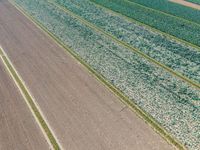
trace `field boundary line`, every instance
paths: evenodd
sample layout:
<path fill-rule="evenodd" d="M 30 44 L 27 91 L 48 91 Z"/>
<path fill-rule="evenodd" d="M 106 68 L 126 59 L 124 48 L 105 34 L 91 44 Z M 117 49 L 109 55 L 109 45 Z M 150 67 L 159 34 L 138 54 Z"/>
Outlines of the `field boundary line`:
<path fill-rule="evenodd" d="M 163 69 L 164 69 L 173 75 L 188 83 L 196 88 L 200 89 L 200 84 L 196 83 L 195 81 L 191 80 L 180 73 L 179 73 L 175 71 L 169 67 L 159 62 L 146 54 L 142 52 L 138 49 L 131 46 L 127 43 L 123 41 L 118 40 L 118 39 L 109 33 L 108 33 L 100 28 L 84 19 L 78 15 L 75 14 L 66 8 L 60 5 L 49 0 L 46 1 L 53 5 L 57 7 L 63 11 L 67 13 L 73 17 L 80 21 L 87 26 L 96 31 L 103 34 L 109 38 L 110 38 L 117 43 L 128 49 L 129 49 L 138 54 L 147 60 L 153 63 Z"/>
<path fill-rule="evenodd" d="M 199 10 L 198 9 L 191 7 L 183 5 L 183 6 L 188 7 L 195 10 Z M 189 1 L 187 0 L 183 0 L 197 5 L 199 4 L 197 4 Z M 175 2 L 171 1 L 169 1 L 173 3 Z M 180 3 L 180 5 L 181 5 L 181 4 Z"/>
<path fill-rule="evenodd" d="M 15 68 L 7 55 L 1 46 L 0 47 L 0 57 L 3 63 L 9 74 L 12 78 L 14 82 L 19 90 L 33 116 L 42 132 L 49 145 L 52 149 L 59 150 L 60 150 L 60 147 L 57 142 L 54 136 L 53 130 L 51 130 L 49 125 L 44 116 L 42 113 L 42 112 L 37 104 L 37 103 L 30 93 L 21 77 Z"/>
<path fill-rule="evenodd" d="M 180 17 L 167 13 L 160 10 L 155 9 L 144 5 L 140 4 L 139 3 L 128 0 L 122 0 L 128 3 L 132 3 L 145 8 L 151 10 L 155 12 L 158 12 L 165 15 L 170 16 L 174 18 L 176 18 L 184 21 L 189 23 L 194 24 L 200 27 L 200 24 L 193 21 L 191 21 L 187 19 Z"/>
<path fill-rule="evenodd" d="M 134 112 L 143 120 L 156 132 L 164 139 L 170 144 L 171 144 L 175 147 L 181 150 L 186 150 L 185 146 L 180 143 L 176 138 L 171 135 L 151 116 L 139 107 L 131 100 L 126 96 L 118 89 L 108 82 L 103 76 L 99 74 L 86 63 L 70 48 L 67 46 L 62 42 L 54 35 L 50 32 L 40 23 L 30 15 L 22 8 L 17 4 L 13 2 L 10 2 L 23 14 L 37 27 L 46 35 L 54 41 L 63 49 L 65 53 L 69 55 L 75 60 L 81 64 L 86 70 L 86 71 L 90 72 L 93 77 L 95 78 L 101 83 L 111 92 L 116 96 L 120 99 L 119 100 L 127 106 Z"/>
<path fill-rule="evenodd" d="M 129 17 L 125 15 L 110 9 L 106 7 L 99 4 L 98 4 L 92 0 L 89 1 L 91 2 L 96 6 L 107 11 L 116 16 L 119 16 L 129 21 L 134 23 L 145 27 L 145 28 L 149 29 L 154 32 L 158 33 L 164 36 L 164 37 L 186 45 L 187 46 L 189 46 L 197 49 L 197 51 L 200 51 L 200 46 L 194 44 L 187 41 L 174 36 L 174 35 L 169 34 L 165 32 L 155 28 L 155 27 L 152 26 L 141 22 L 135 19 Z"/>

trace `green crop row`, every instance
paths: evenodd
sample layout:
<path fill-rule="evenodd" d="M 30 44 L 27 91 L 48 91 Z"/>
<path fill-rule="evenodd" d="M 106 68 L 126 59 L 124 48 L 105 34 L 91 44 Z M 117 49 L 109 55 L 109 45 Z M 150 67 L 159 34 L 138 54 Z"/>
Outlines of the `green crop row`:
<path fill-rule="evenodd" d="M 200 110 L 200 106 L 197 100 L 200 98 L 200 92 L 181 80 L 176 78 L 161 68 L 156 66 L 132 51 L 118 44 L 111 39 L 98 32 L 93 30 L 65 12 L 44 0 L 14 0 L 19 5 L 50 32 L 54 35 L 75 52 L 77 56 L 78 56 L 94 70 L 99 74 L 103 76 L 107 81 L 120 90 L 142 109 L 149 114 L 167 130 L 172 135 L 178 139 L 187 147 L 192 149 L 200 147 L 200 139 L 199 132 L 195 132 L 200 130 L 200 121 L 199 116 Z"/>
<path fill-rule="evenodd" d="M 97 7 L 92 3 L 87 0 L 76 0 L 72 1 L 62 0 L 55 0 L 56 4 L 55 5 L 59 4 L 63 8 L 68 10 L 79 16 L 101 29 L 109 33 L 118 39 L 127 43 L 133 47 L 138 49 L 142 52 L 159 62 L 169 67 L 175 71 L 193 80 L 198 83 L 200 83 L 200 70 L 199 66 L 200 62 L 200 52 L 198 49 L 190 47 L 165 37 L 158 33 L 154 32 L 149 29 L 142 27 L 139 24 L 128 21 L 121 17 L 113 15 L 98 7 Z"/>
<path fill-rule="evenodd" d="M 200 11 L 192 8 L 175 3 L 173 3 L 168 0 L 151 0 L 153 1 L 147 0 L 129 0 L 129 1 L 137 3 L 151 8 L 154 9 L 165 12 L 166 13 L 183 18 L 200 24 Z M 186 0 L 189 1 L 199 1 L 197 0 Z"/>
<path fill-rule="evenodd" d="M 178 38 L 199 46 L 200 46 L 200 29 L 199 25 L 189 23 L 189 22 L 163 14 L 153 10 L 142 7 L 140 5 L 126 1 L 120 0 L 91 0 L 91 1 L 101 5 L 110 9 L 114 11 L 122 14 L 126 16 L 131 18 L 148 25 L 161 31 L 174 36 Z"/>

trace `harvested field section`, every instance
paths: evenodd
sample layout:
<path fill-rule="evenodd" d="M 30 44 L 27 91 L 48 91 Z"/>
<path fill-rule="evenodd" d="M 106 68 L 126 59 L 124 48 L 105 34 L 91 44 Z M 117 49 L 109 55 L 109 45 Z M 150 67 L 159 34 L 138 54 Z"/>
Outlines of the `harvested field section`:
<path fill-rule="evenodd" d="M 27 1 L 19 0 L 14 1 L 25 9 L 29 14 L 40 22 L 44 27 L 72 49 L 72 51 L 98 73 L 104 76 L 107 81 L 119 89 L 141 108 L 149 114 L 167 130 L 172 135 L 182 142 L 186 147 L 193 148 L 199 148 L 200 144 L 199 136 L 195 131 L 200 129 L 200 127 L 196 125 L 199 124 L 198 114 L 200 113 L 198 100 L 200 96 L 200 91 L 192 87 L 185 82 L 173 76 L 161 68 L 156 66 L 138 55 L 132 51 L 120 45 L 104 35 L 92 29 L 80 22 L 75 18 L 54 6 L 46 1 L 31 0 Z M 48 57 L 42 60 L 52 59 Z M 31 63 L 35 65 L 35 62 Z"/>
<path fill-rule="evenodd" d="M 0 20 L 1 24 L 0 33 L 1 34 L 0 39 L 1 43 L 16 69 L 25 82 L 40 107 L 48 122 L 58 138 L 64 149 L 75 150 L 85 149 L 88 150 L 103 150 L 101 149 L 118 150 L 126 149 L 128 150 L 137 149 L 168 150 L 173 148 L 149 127 L 144 121 L 139 118 L 123 104 L 114 95 L 92 76 L 75 60 L 52 40 L 48 37 L 23 15 L 14 8 L 11 4 L 5 2 L 0 7 Z"/>
<path fill-rule="evenodd" d="M 28 107 L 26 103 L 11 77 L 3 64 L 1 58 L 0 60 L 0 149 L 3 150 L 14 150 L 12 149 L 21 150 L 35 150 L 44 149 L 42 150 L 50 149 L 50 147 L 47 141 L 40 128 Z"/>
<path fill-rule="evenodd" d="M 166 37 L 162 35 L 144 27 L 136 23 L 131 22 L 121 17 L 112 14 L 107 11 L 96 6 L 88 0 L 80 0 L 68 1 L 56 0 L 56 3 L 50 2 L 55 5 L 59 4 L 62 8 L 70 11 L 77 15 L 81 16 L 81 17 L 94 25 L 98 28 L 102 29 L 108 33 L 112 35 L 121 41 L 128 43 L 132 48 L 136 48 L 143 53 L 147 55 L 157 61 L 179 73 L 195 82 L 200 84 L 200 73 L 199 69 L 200 59 L 200 50 L 198 49 L 176 41 Z"/>

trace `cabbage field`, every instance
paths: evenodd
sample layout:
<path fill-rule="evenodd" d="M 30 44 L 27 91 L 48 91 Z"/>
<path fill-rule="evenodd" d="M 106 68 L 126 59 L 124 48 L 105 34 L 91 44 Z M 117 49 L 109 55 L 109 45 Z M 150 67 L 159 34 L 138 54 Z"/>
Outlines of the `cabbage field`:
<path fill-rule="evenodd" d="M 145 54 L 151 57 L 177 72 L 200 84 L 200 72 L 199 68 L 200 60 L 200 51 L 196 48 L 189 46 L 171 39 L 161 35 L 161 34 L 153 32 L 153 31 L 142 26 L 136 23 L 131 22 L 118 16 L 112 14 L 95 6 L 95 5 L 84 0 L 69 1 L 61 0 L 55 0 L 56 4 L 58 4 L 62 6 L 76 14 L 81 16 L 84 19 L 116 37 L 118 39 L 127 43 L 133 47 L 138 49 Z"/>
<path fill-rule="evenodd" d="M 174 17 L 158 12 L 158 11 L 147 8 L 136 3 L 131 2 L 126 0 L 90 0 L 92 1 L 103 6 L 108 8 L 114 11 L 122 14 L 138 21 L 148 25 L 152 27 L 179 38 L 183 40 L 187 41 L 198 46 L 200 46 L 200 25 L 198 24 L 194 24 L 190 22 Z"/>
<path fill-rule="evenodd" d="M 15 3 L 22 8 L 25 12 L 31 16 L 65 45 L 72 50 L 75 54 L 98 74 L 104 77 L 104 79 L 119 90 L 135 104 L 151 117 L 175 139 L 179 141 L 186 147 L 190 149 L 200 149 L 200 92 L 199 88 L 200 78 L 200 49 L 162 34 L 144 26 L 139 23 L 128 20 L 122 16 L 112 13 L 103 8 L 96 5 L 93 1 L 114 10 L 117 9 L 121 13 L 127 13 L 131 10 L 131 15 L 141 13 L 137 17 L 144 23 L 150 24 L 165 32 L 169 31 L 175 35 L 197 45 L 200 44 L 200 28 L 192 24 L 189 25 L 167 17 L 163 18 L 161 14 L 153 13 L 149 12 L 149 20 L 145 16 L 146 11 L 144 11 L 136 5 L 133 6 L 139 10 L 133 12 L 132 5 L 130 6 L 125 2 L 121 1 L 91 0 L 48 0 L 14 0 Z M 171 25 L 165 26 L 164 20 L 172 22 L 173 28 Z M 161 22 L 155 21 L 155 18 L 160 19 Z M 179 28 L 182 24 L 185 28 Z M 171 71 L 162 66 L 164 66 L 171 69 Z M 185 78 L 180 78 L 179 74 Z M 190 83 L 196 83 L 194 86 Z"/>
<path fill-rule="evenodd" d="M 168 0 L 151 0 L 153 1 L 147 0 L 129 0 L 129 1 L 137 3 L 151 8 L 157 10 L 162 11 L 166 13 L 168 13 L 172 15 L 180 17 L 184 19 L 186 19 L 190 21 L 195 22 L 199 24 L 200 24 L 200 11 L 197 10 L 192 8 L 175 3 L 173 3 Z M 188 1 L 192 2 L 199 1 L 200 3 L 200 0 L 185 0 Z"/>

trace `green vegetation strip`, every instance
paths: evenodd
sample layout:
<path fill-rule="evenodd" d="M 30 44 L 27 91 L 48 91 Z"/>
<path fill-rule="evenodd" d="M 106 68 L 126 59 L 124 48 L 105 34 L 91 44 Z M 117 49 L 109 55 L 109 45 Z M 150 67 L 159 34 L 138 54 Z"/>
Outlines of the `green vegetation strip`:
<path fill-rule="evenodd" d="M 151 1 L 147 0 L 128 0 L 151 8 L 154 9 L 170 14 L 175 16 L 183 18 L 187 20 L 189 20 L 196 23 L 200 24 L 200 11 L 196 10 L 196 9 L 185 6 L 179 4 L 173 3 L 169 0 L 155 0 Z M 196 1 L 194 0 L 186 0 L 189 1 Z"/>
<path fill-rule="evenodd" d="M 152 11 L 132 3 L 129 0 L 128 2 L 117 0 L 118 1 L 110 0 L 89 0 L 94 3 L 98 6 L 102 8 L 107 9 L 109 12 L 117 14 L 126 18 L 131 21 L 140 23 L 140 24 L 152 29 L 153 30 L 163 34 L 164 35 L 172 38 L 196 48 L 200 49 L 200 45 L 198 33 L 200 30 L 199 26 L 195 24 L 191 24 L 187 22 L 179 21 L 163 14 L 161 14 L 157 12 Z M 135 5 L 140 8 L 135 9 L 133 5 Z M 168 18 L 171 21 L 173 22 L 168 22 Z"/>
<path fill-rule="evenodd" d="M 84 19 L 70 11 L 62 6 L 59 5 L 51 1 L 47 0 L 47 1 L 53 5 L 54 5 L 65 12 L 77 19 L 89 27 L 95 30 L 96 31 L 103 33 L 103 34 L 109 38 L 113 39 L 114 41 L 123 46 L 129 49 L 130 49 L 138 54 L 144 58 L 152 62 L 162 68 L 163 68 L 172 74 L 181 79 L 187 82 L 193 86 L 198 89 L 200 89 L 200 84 L 197 83 L 184 76 L 179 73 L 174 71 L 174 70 L 167 66 L 161 63 L 150 57 L 144 53 L 140 51 L 141 50 L 135 48 L 131 46 L 125 42 L 117 39 L 117 38 L 110 34 L 106 32 L 100 28 L 96 26 Z"/>
<path fill-rule="evenodd" d="M 150 10 L 153 11 L 163 14 L 167 16 L 173 17 L 173 18 L 184 21 L 185 22 L 187 22 L 191 24 L 194 24 L 200 27 L 200 24 L 197 23 L 186 19 L 178 16 L 172 15 L 174 14 L 167 13 L 157 9 L 154 9 L 150 7 L 146 6 L 136 2 L 133 0 L 122 0 L 129 3 L 133 3 L 137 5 Z"/>
<path fill-rule="evenodd" d="M 170 135 L 166 130 L 162 128 L 160 124 L 156 121 L 147 113 L 141 109 L 132 101 L 122 93 L 119 89 L 115 87 L 106 80 L 103 76 L 99 74 L 86 63 L 70 48 L 68 47 L 56 37 L 51 33 L 40 23 L 35 19 L 23 10 L 19 5 L 14 2 L 10 1 L 13 5 L 29 19 L 39 28 L 51 38 L 56 41 L 58 45 L 65 49 L 65 52 L 67 52 L 82 64 L 95 78 L 106 86 L 112 92 L 117 96 L 119 97 L 119 100 L 128 106 L 135 112 L 137 113 L 139 117 L 140 117 L 148 124 L 158 133 L 167 141 L 172 144 L 177 148 L 181 150 L 187 149 L 178 141 L 178 140 Z"/>
<path fill-rule="evenodd" d="M 117 15 L 122 17 L 129 21 L 145 27 L 148 29 L 149 29 L 155 32 L 159 33 L 164 36 L 172 39 L 178 42 L 181 42 L 182 43 L 190 46 L 197 49 L 199 51 L 200 51 L 200 47 L 196 45 L 194 45 L 194 44 L 182 39 L 178 38 L 177 37 L 162 31 L 149 25 L 134 19 L 123 14 L 115 11 L 106 7 L 95 2 L 93 1 L 95 0 L 91 0 L 89 1 L 93 2 L 94 5 L 100 8 L 105 10 L 110 13 L 114 15 Z"/>
<path fill-rule="evenodd" d="M 9 58 L 6 57 L 5 52 L 2 51 L 4 50 L 0 48 L 0 54 L 3 61 L 9 71 L 13 77 L 16 83 L 20 89 L 23 93 L 23 94 L 31 108 L 34 114 L 38 120 L 40 124 L 47 136 L 52 145 L 55 150 L 60 150 L 60 148 L 56 140 L 50 130 L 48 126 L 44 120 L 37 107 L 34 102 L 33 98 L 32 97 L 29 93 L 27 88 L 26 87 L 23 83 L 23 82 L 15 70 L 9 59 Z"/>
<path fill-rule="evenodd" d="M 69 0 L 52 0 L 57 4 L 64 7 L 77 15 L 98 27 L 102 29 L 106 32 L 109 33 L 121 41 L 125 42 L 131 46 L 138 49 L 152 58 L 163 64 L 164 64 L 172 69 L 176 72 L 178 72 L 183 75 L 200 84 L 200 78 L 198 74 L 198 68 L 200 61 L 199 56 L 200 58 L 200 51 L 194 48 L 183 43 L 178 42 L 159 33 L 155 32 L 136 23 L 131 22 L 124 18 L 120 16 L 111 14 L 105 10 L 95 6 L 93 3 L 88 0 L 73 0 L 73 2 Z M 58 9 L 64 13 L 65 12 L 57 8 Z M 69 15 L 68 12 L 64 14 Z M 56 10 L 56 6 L 52 5 L 54 6 Z"/>

